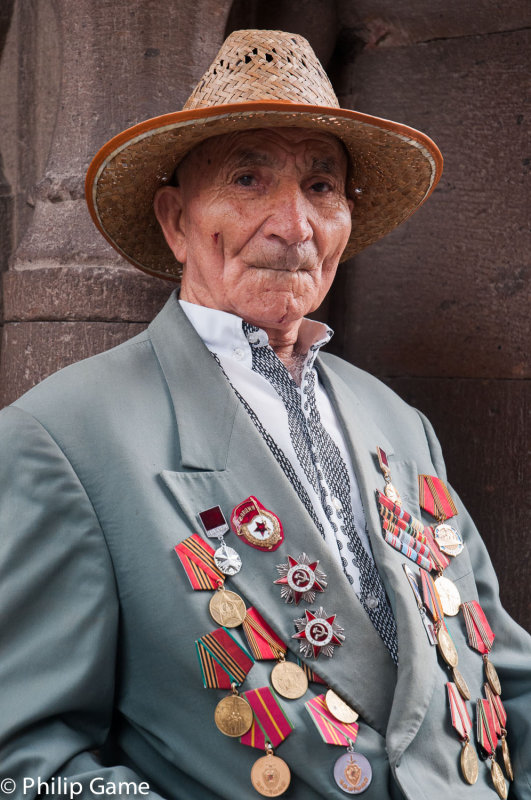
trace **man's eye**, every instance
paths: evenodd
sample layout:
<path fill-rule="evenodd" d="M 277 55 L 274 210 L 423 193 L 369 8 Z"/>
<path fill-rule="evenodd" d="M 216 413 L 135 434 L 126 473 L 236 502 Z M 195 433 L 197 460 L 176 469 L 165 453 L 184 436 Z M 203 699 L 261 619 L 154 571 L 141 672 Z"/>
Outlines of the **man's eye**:
<path fill-rule="evenodd" d="M 331 191 L 332 187 L 330 183 L 326 181 L 319 181 L 312 184 L 311 187 L 312 190 L 317 193 L 325 193 Z"/>
<path fill-rule="evenodd" d="M 248 187 L 253 185 L 255 181 L 254 176 L 250 174 L 246 174 L 240 176 L 236 178 L 236 183 L 242 186 Z"/>

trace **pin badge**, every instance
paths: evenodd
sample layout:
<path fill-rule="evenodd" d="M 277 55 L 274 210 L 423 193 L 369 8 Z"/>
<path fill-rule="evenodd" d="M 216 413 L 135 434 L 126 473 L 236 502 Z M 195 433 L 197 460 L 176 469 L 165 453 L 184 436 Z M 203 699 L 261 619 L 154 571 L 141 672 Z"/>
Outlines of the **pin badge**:
<path fill-rule="evenodd" d="M 294 603 L 299 606 L 301 599 L 309 603 L 313 603 L 317 592 L 323 592 L 327 586 L 326 575 L 318 566 L 319 562 L 312 560 L 303 552 L 298 560 L 288 555 L 288 562 L 276 566 L 281 577 L 273 582 L 281 586 L 281 598 L 287 603 Z"/>
<path fill-rule="evenodd" d="M 250 496 L 234 508 L 231 515 L 231 524 L 236 534 L 252 547 L 265 551 L 274 551 L 282 544 L 284 537 L 282 525 L 279 518 L 259 502 L 256 497 Z"/>
<path fill-rule="evenodd" d="M 214 560 L 217 567 L 224 575 L 231 576 L 236 574 L 240 571 L 242 564 L 239 554 L 225 543 L 224 536 L 230 530 L 225 518 L 219 505 L 198 513 L 203 528 L 208 538 L 217 538 L 220 544 L 214 553 Z"/>

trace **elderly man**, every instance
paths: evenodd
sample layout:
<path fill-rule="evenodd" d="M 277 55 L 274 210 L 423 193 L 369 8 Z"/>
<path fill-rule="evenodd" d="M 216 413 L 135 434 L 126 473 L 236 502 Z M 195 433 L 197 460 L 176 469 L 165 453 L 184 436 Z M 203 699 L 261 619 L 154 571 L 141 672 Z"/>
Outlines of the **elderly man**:
<path fill-rule="evenodd" d="M 324 324 L 306 318 L 328 292 L 339 262 L 391 230 L 414 211 L 435 186 L 442 166 L 438 150 L 427 137 L 404 126 L 340 109 L 326 77 L 305 39 L 281 32 L 245 31 L 231 35 L 182 112 L 147 121 L 116 137 L 97 154 L 87 177 L 87 202 L 98 228 L 132 263 L 149 273 L 179 279 L 183 267 L 180 297 L 173 295 L 146 332 L 115 349 L 54 375 L 3 412 L 0 508 L 2 515 L 2 792 L 17 797 L 143 796 L 156 800 L 241 800 L 259 795 L 314 800 L 364 793 L 371 798 L 486 800 L 495 796 L 529 797 L 530 639 L 500 607 L 495 576 L 480 537 L 456 495 L 447 487 L 441 451 L 428 422 L 378 381 L 335 357 L 318 354 L 332 333 Z"/>

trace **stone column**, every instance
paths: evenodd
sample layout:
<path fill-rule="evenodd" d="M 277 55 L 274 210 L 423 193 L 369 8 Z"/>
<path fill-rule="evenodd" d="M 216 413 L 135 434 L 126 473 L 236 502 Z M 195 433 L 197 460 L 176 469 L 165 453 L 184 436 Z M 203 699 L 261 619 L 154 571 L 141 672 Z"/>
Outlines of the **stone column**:
<path fill-rule="evenodd" d="M 21 77 L 11 87 L 18 95 L 20 114 L 15 126 L 17 137 L 26 136 L 26 146 L 11 154 L 6 169 L 26 195 L 19 204 L 25 214 L 26 228 L 4 280 L 4 308 L 5 318 L 0 376 L 0 406 L 11 401 L 29 387 L 62 365 L 115 345 L 145 327 L 173 288 L 170 284 L 144 276 L 125 263 L 95 231 L 86 209 L 83 191 L 84 174 L 92 156 L 109 137 L 143 119 L 179 109 L 223 40 L 230 0 L 196 0 L 184 3 L 167 3 L 160 0 L 52 0 L 19 0 L 14 7 L 14 21 L 9 32 L 10 68 Z M 30 191 L 24 178 L 29 173 L 37 183 Z M 29 204 L 34 208 L 28 221 Z M 18 65 L 12 51 L 18 52 Z"/>

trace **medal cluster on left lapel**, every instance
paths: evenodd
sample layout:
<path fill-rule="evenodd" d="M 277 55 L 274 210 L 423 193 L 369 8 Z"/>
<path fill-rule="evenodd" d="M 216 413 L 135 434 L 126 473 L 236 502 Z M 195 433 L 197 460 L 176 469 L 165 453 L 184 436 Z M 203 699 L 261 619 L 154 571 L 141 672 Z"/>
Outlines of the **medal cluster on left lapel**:
<path fill-rule="evenodd" d="M 385 481 L 384 493 L 376 489 L 377 502 L 385 541 L 418 566 L 421 582 L 420 589 L 417 577 L 406 562 L 402 565 L 409 584 L 413 592 L 430 644 L 435 645 L 447 668 L 451 670 L 452 681 L 446 684 L 452 724 L 462 744 L 460 764 L 463 777 L 467 783 L 474 784 L 478 779 L 479 763 L 472 739 L 472 720 L 467 707 L 472 695 L 465 680 L 458 668 L 458 652 L 444 620 L 445 616 L 456 617 L 461 609 L 465 622 L 469 645 L 483 656 L 486 679 L 484 686 L 486 698 L 477 700 L 476 735 L 478 744 L 491 762 L 491 776 L 493 787 L 503 800 L 507 797 L 507 788 L 502 771 L 496 759 L 496 747 L 501 743 L 503 761 L 508 779 L 513 781 L 513 770 L 506 739 L 507 716 L 500 697 L 501 687 L 495 668 L 488 657 L 495 637 L 489 625 L 483 610 L 477 601 L 462 602 L 456 585 L 443 574 L 452 559 L 463 551 L 464 543 L 459 530 L 446 521 L 458 513 L 448 488 L 437 476 L 422 474 L 418 475 L 419 493 L 419 504 L 422 510 L 436 519 L 436 526 L 426 525 L 405 510 L 398 490 L 391 482 L 391 470 L 387 456 L 381 448 L 377 448 L 378 459 Z M 430 575 L 431 571 L 436 573 L 435 579 Z"/>
<path fill-rule="evenodd" d="M 221 508 L 215 506 L 198 513 L 206 538 L 220 540 L 216 550 L 194 533 L 174 548 L 193 589 L 214 591 L 209 606 L 210 614 L 220 627 L 196 640 L 195 645 L 204 688 L 230 690 L 217 704 L 214 713 L 215 724 L 224 735 L 239 739 L 242 744 L 265 750 L 265 755 L 256 761 L 251 772 L 251 783 L 260 794 L 269 797 L 281 796 L 290 785 L 290 770 L 286 763 L 274 754 L 274 750 L 294 729 L 276 694 L 290 700 L 301 698 L 307 691 L 309 682 L 325 683 L 308 665 L 299 659 L 295 663 L 286 659 L 288 647 L 254 607 L 247 608 L 242 598 L 225 587 L 226 579 L 236 575 L 242 567 L 242 560 L 233 548 L 227 546 L 223 538 L 230 531 Z M 336 761 L 333 771 L 335 782 L 346 794 L 362 793 L 371 783 L 372 772 L 368 759 L 353 750 L 358 730 L 358 714 L 329 688 L 326 693 L 305 704 L 323 740 L 329 744 L 346 746 L 347 752 Z M 241 541 L 258 550 L 269 552 L 276 550 L 284 541 L 284 530 L 280 519 L 253 495 L 235 506 L 230 517 L 231 525 Z M 297 558 L 287 554 L 287 561 L 276 566 L 278 577 L 271 582 L 280 588 L 279 598 L 288 604 L 313 603 L 328 587 L 327 577 L 317 561 L 302 552 Z M 320 606 L 313 609 L 305 609 L 304 616 L 293 620 L 296 631 L 291 638 L 298 640 L 302 657 L 316 659 L 322 654 L 330 658 L 345 639 L 343 628 L 336 621 L 336 617 Z M 240 694 L 239 690 L 257 659 L 277 661 L 269 676 L 272 686 L 249 690 Z M 230 630 L 241 625 L 249 650 L 241 644 Z"/>

